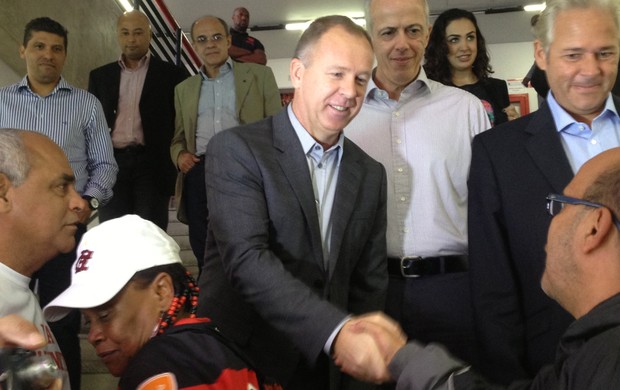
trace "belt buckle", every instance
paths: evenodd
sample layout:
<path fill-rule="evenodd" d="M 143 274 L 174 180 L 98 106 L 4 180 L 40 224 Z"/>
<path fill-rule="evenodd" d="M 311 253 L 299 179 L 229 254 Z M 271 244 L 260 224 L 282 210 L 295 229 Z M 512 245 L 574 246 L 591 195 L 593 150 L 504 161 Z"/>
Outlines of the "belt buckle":
<path fill-rule="evenodd" d="M 400 260 L 400 267 L 401 275 L 405 278 L 418 278 L 422 276 L 423 275 L 411 273 L 407 273 L 404 271 L 410 268 L 411 268 L 414 262 L 423 260 L 423 257 L 417 256 L 413 256 L 409 257 L 401 257 Z"/>

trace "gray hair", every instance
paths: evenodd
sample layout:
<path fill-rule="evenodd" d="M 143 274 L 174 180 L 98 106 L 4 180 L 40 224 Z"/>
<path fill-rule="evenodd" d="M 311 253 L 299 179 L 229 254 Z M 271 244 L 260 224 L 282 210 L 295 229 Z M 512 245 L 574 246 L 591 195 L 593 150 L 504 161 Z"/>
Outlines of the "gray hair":
<path fill-rule="evenodd" d="M 30 171 L 30 163 L 28 159 L 28 152 L 21 136 L 26 130 L 8 129 L 0 129 L 0 173 L 6 175 L 13 186 L 17 187 L 25 181 Z"/>
<path fill-rule="evenodd" d="M 366 30 L 372 35 L 372 24 L 371 11 L 370 13 L 371 8 L 371 4 L 373 0 L 365 0 L 364 8 L 365 14 L 366 26 Z M 423 5 L 425 19 L 428 25 L 430 25 L 430 9 L 428 4 L 428 0 L 423 0 L 424 4 Z"/>
<path fill-rule="evenodd" d="M 532 29 L 535 38 L 539 40 L 545 52 L 548 53 L 549 48 L 554 38 L 554 27 L 557 17 L 560 12 L 578 8 L 582 9 L 595 7 L 604 9 L 612 15 L 614 22 L 619 33 L 617 38 L 620 43 L 620 6 L 618 0 L 547 0 L 546 7 L 541 13 L 538 19 Z"/>

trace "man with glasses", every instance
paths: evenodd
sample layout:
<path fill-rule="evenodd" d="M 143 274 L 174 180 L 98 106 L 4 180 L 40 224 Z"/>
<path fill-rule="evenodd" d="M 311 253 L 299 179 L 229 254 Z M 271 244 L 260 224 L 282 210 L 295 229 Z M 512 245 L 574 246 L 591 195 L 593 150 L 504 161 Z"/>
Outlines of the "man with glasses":
<path fill-rule="evenodd" d="M 519 378 L 532 378 L 541 367 L 554 361 L 557 343 L 571 321 L 567 312 L 544 294 L 539 283 L 544 267 L 544 238 L 551 219 L 540 211 L 546 194 L 561 192 L 584 162 L 601 152 L 620 145 L 620 99 L 610 94 L 618 69 L 620 6 L 617 1 L 599 0 L 550 0 L 535 27 L 535 57 L 537 65 L 546 72 L 551 90 L 546 100 L 536 112 L 481 134 L 474 139 L 469 184 L 469 248 L 472 297 L 483 372 L 495 381 L 505 384 Z M 554 197 L 550 203 L 555 207 L 563 198 Z M 584 208 L 565 206 L 572 209 Z"/>
<path fill-rule="evenodd" d="M 562 306 L 574 319 L 556 347 L 557 353 L 553 363 L 540 370 L 532 381 L 523 381 L 511 384 L 510 389 L 620 389 L 620 290 L 620 222 L 617 217 L 620 212 L 620 148 L 614 148 L 598 155 L 584 164 L 577 174 L 564 190 L 564 195 L 552 194 L 547 195 L 547 211 L 553 216 L 547 235 L 545 267 L 540 285 L 546 294 Z M 397 381 L 396 389 L 498 389 L 502 387 L 489 384 L 465 363 L 453 357 L 441 346 L 434 344 L 425 346 L 415 341 L 407 343 L 395 333 L 383 332 L 379 321 L 385 324 L 386 318 L 378 315 L 366 318 L 357 325 L 356 331 L 370 333 L 378 342 L 393 379 Z M 544 195 L 536 203 L 540 214 L 544 215 Z"/>
<path fill-rule="evenodd" d="M 175 131 L 170 150 L 172 159 L 179 171 L 176 185 L 177 215 L 180 222 L 188 223 L 190 244 L 200 267 L 203 263 L 207 226 L 207 203 L 204 178 L 205 173 L 204 158 L 207 143 L 217 132 L 242 124 L 248 124 L 274 114 L 281 109 L 281 101 L 279 92 L 273 73 L 269 67 L 250 63 L 239 63 L 232 61 L 227 51 L 232 43 L 227 24 L 222 19 L 212 16 L 205 16 L 196 20 L 191 27 L 192 45 L 204 64 L 199 73 L 179 84 L 175 90 Z"/>

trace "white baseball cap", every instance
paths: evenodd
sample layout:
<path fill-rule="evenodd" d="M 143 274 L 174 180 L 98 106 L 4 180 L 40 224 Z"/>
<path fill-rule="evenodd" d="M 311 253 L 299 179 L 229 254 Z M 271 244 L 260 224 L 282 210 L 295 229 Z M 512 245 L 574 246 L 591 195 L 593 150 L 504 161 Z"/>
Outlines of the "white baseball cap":
<path fill-rule="evenodd" d="M 119 293 L 136 272 L 157 266 L 182 262 L 179 255 L 180 249 L 177 243 L 161 229 L 151 222 L 143 219 L 136 215 L 128 215 L 104 222 L 86 232 L 78 245 L 77 258 L 73 265 L 71 285 L 44 308 L 44 317 L 50 322 L 60 320 L 75 308 L 93 308 L 106 303 Z"/>

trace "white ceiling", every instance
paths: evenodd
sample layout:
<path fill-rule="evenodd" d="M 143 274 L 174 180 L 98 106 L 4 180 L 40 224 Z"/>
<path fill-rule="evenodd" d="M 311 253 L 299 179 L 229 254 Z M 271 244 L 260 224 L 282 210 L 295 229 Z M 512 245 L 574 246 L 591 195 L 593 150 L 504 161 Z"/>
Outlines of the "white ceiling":
<path fill-rule="evenodd" d="M 219 16 L 230 24 L 232 13 L 235 7 L 243 5 L 250 11 L 250 26 L 267 26 L 311 20 L 320 16 L 332 14 L 340 14 L 352 17 L 363 17 L 364 0 L 164 0 L 174 17 L 185 32 L 189 32 L 192 22 L 199 17 L 207 14 Z M 486 14 L 482 11 L 490 9 L 496 11 L 507 10 L 512 8 L 541 2 L 543 0 L 428 0 L 432 16 L 450 8 L 462 8 L 475 12 L 482 32 L 488 43 L 524 42 L 531 41 L 529 26 L 530 13 L 524 11 Z M 265 44 L 269 58 L 277 58 L 290 56 L 291 48 L 300 35 L 283 30 L 275 31 L 256 31 L 251 33 Z"/>
<path fill-rule="evenodd" d="M 364 0 L 228 0 L 164 0 L 183 29 L 187 31 L 195 18 L 207 14 L 217 15 L 230 23 L 230 18 L 235 7 L 243 5 L 249 10 L 251 15 L 250 26 L 257 25 L 261 26 L 282 24 L 292 22 L 311 20 L 317 17 L 330 14 L 340 14 L 352 17 L 362 17 Z M 435 15 L 449 8 L 461 8 L 473 11 L 478 11 L 490 9 L 498 10 L 542 2 L 537 0 L 429 0 L 429 5 L 431 9 L 431 14 Z"/>

